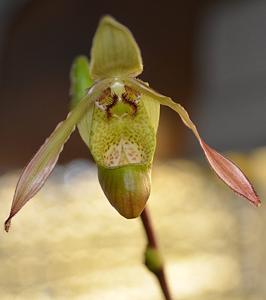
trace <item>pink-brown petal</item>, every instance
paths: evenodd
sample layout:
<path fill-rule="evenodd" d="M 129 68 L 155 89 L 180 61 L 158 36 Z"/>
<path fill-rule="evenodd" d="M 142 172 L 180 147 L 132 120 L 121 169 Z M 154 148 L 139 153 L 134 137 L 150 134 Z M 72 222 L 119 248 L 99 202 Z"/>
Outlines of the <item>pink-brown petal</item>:
<path fill-rule="evenodd" d="M 212 168 L 219 177 L 222 180 L 234 191 L 238 194 L 248 199 L 252 203 L 257 206 L 259 206 L 261 202 L 253 187 L 247 178 L 239 168 L 232 162 L 213 149 L 209 146 L 200 138 L 200 144 L 203 150 L 208 161 Z"/>
<path fill-rule="evenodd" d="M 243 173 L 236 165 L 216 151 L 206 144 L 201 138 L 195 125 L 191 120 L 186 110 L 179 104 L 175 102 L 170 98 L 162 95 L 158 93 L 150 88 L 143 82 L 139 80 L 131 79 L 130 82 L 135 88 L 144 93 L 148 94 L 155 99 L 160 102 L 160 104 L 167 106 L 177 112 L 186 126 L 191 129 L 198 140 L 210 165 L 220 179 L 224 181 L 233 191 L 249 200 L 252 203 L 258 207 L 261 203 L 259 198 L 248 179 Z"/>
<path fill-rule="evenodd" d="M 65 143 L 75 128 L 76 125 L 87 111 L 89 107 L 89 97 L 85 97 L 68 115 L 66 119 L 63 122 L 59 123 L 54 131 L 47 139 L 23 171 L 18 181 L 13 199 L 11 210 L 9 216 L 5 222 L 5 229 L 8 233 L 11 223 L 11 219 L 42 187 L 54 168 Z"/>

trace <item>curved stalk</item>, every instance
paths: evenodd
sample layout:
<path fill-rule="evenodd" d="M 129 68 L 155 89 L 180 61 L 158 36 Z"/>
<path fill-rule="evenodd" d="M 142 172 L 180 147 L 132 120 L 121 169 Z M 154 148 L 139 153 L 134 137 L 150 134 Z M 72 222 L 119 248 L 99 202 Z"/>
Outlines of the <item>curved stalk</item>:
<path fill-rule="evenodd" d="M 161 290 L 164 296 L 165 300 L 174 300 L 171 296 L 170 292 L 166 278 L 163 261 L 161 257 L 156 237 L 152 224 L 149 212 L 146 206 L 141 215 L 141 220 L 146 234 L 147 240 L 147 244 L 144 256 L 145 260 L 145 264 L 148 270 L 154 274 L 159 282 Z"/>

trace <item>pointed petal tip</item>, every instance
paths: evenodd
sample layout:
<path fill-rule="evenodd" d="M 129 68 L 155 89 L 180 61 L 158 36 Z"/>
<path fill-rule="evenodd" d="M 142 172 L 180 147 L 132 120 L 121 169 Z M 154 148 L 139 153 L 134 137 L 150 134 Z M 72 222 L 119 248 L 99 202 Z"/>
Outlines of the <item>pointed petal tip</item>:
<path fill-rule="evenodd" d="M 4 228 L 7 233 L 8 233 L 11 225 L 11 218 L 10 217 L 5 221 L 4 226 Z"/>
<path fill-rule="evenodd" d="M 262 204 L 258 196 L 257 196 L 253 198 L 247 198 L 247 197 L 243 195 L 239 195 L 241 196 L 248 200 L 251 204 L 257 208 L 260 208 Z"/>
<path fill-rule="evenodd" d="M 254 195 L 254 196 L 251 200 L 253 204 L 254 202 L 254 204 L 256 207 L 260 207 L 262 204 L 260 198 L 257 193 L 253 187 L 252 185 L 252 187 Z"/>
<path fill-rule="evenodd" d="M 259 208 L 262 204 L 260 199 L 253 187 L 251 185 L 253 193 L 252 195 L 247 195 L 240 193 L 236 191 L 232 188 L 230 187 L 236 194 L 244 198 L 250 202 L 248 203 L 250 203 L 257 208 Z"/>
<path fill-rule="evenodd" d="M 260 208 L 262 204 L 260 199 L 258 195 L 256 193 L 254 189 L 254 197 L 252 198 L 247 199 L 254 205 L 259 208 L 259 206 Z"/>
<path fill-rule="evenodd" d="M 110 22 L 116 21 L 111 15 L 107 14 L 105 15 L 103 15 L 100 20 L 100 23 L 105 22 L 107 23 Z"/>

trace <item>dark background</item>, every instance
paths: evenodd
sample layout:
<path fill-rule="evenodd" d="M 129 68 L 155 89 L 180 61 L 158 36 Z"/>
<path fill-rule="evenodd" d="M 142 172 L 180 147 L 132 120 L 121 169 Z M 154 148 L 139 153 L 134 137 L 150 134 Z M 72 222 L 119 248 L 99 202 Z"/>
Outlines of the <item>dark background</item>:
<path fill-rule="evenodd" d="M 265 126 L 266 96 L 266 41 L 265 37 L 266 15 L 266 1 L 114 1 L 52 0 L 16 1 L 0 0 L 0 7 L 0 133 L 0 171 L 23 166 L 43 142 L 60 120 L 64 119 L 68 111 L 69 91 L 69 71 L 73 58 L 79 54 L 89 55 L 92 39 L 100 17 L 108 13 L 131 29 L 141 49 L 144 63 L 144 72 L 140 77 L 157 90 L 172 97 L 186 107 L 198 125 L 201 133 L 211 145 L 222 150 L 234 149 L 243 151 L 266 144 Z M 159 132 L 157 157 L 162 159 L 171 158 L 181 155 L 194 154 L 200 151 L 190 132 L 186 129 L 175 114 L 167 109 L 162 109 Z M 89 152 L 76 132 L 66 146 L 60 161 L 65 162 L 78 157 L 90 157 Z"/>

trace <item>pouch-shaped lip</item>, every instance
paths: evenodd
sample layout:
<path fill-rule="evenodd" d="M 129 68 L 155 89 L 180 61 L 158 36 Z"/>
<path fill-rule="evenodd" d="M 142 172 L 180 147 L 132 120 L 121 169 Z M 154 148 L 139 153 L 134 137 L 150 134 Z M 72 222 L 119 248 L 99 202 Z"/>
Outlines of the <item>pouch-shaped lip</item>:
<path fill-rule="evenodd" d="M 135 218 L 139 216 L 143 210 L 150 195 L 151 185 L 151 171 L 150 167 L 145 166 L 136 164 L 132 164 L 113 168 L 106 168 L 98 165 L 98 175 L 99 181 L 104 192 L 107 198 L 113 207 L 123 216 L 127 218 Z"/>

